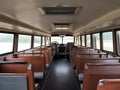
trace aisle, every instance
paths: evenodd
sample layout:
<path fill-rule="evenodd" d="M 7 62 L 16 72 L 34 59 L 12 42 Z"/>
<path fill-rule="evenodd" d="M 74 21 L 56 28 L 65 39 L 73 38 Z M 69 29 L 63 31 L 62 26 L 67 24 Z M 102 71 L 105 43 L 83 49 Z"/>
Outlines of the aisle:
<path fill-rule="evenodd" d="M 63 59 L 58 60 L 54 61 L 54 63 L 50 69 L 49 68 L 49 72 L 43 86 L 43 89 L 41 90 L 80 90 L 79 84 L 76 78 L 75 73 L 72 66 L 71 62 L 67 61 L 69 60 Z"/>

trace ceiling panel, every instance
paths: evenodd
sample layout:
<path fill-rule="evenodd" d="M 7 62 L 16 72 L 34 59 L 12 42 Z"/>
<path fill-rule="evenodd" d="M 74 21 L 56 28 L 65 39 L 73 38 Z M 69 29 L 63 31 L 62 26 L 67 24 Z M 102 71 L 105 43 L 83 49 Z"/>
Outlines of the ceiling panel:
<path fill-rule="evenodd" d="M 50 31 L 54 31 L 54 28 L 52 27 L 52 23 L 71 23 L 72 25 L 71 31 L 74 31 L 88 24 L 94 20 L 95 20 L 108 13 L 118 8 L 120 8 L 120 1 L 118 0 L 0 0 L 0 12 L 5 14 L 18 20 L 33 26 L 39 28 L 43 30 Z M 38 8 L 45 7 L 56 7 L 58 5 L 62 5 L 64 7 L 75 7 L 82 6 L 82 9 L 79 14 L 75 15 L 44 15 L 40 12 Z"/>

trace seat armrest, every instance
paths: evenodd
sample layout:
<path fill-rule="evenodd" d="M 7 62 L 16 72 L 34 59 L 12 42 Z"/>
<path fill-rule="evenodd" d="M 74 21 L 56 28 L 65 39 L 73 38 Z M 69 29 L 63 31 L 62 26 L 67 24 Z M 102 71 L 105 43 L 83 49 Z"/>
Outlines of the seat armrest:
<path fill-rule="evenodd" d="M 40 90 L 40 87 L 38 83 L 35 83 L 35 90 Z"/>

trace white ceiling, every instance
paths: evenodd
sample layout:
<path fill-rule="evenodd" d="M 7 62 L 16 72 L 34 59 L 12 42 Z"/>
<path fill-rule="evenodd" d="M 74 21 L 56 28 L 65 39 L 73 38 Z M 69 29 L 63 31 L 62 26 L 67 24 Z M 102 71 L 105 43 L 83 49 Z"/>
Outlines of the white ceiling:
<path fill-rule="evenodd" d="M 42 30 L 49 31 L 47 32 L 56 31 L 53 28 L 52 23 L 71 23 L 72 26 L 71 27 L 69 31 L 72 32 L 73 32 L 79 28 L 83 27 L 93 21 L 110 12 L 119 8 L 120 8 L 120 1 L 118 0 L 0 0 L 0 13 L 2 13 L 14 18 L 25 23 L 33 26 Z M 81 13 L 77 15 L 42 15 L 38 8 L 43 7 L 51 7 L 56 6 L 60 3 L 64 6 L 81 6 L 83 7 Z"/>

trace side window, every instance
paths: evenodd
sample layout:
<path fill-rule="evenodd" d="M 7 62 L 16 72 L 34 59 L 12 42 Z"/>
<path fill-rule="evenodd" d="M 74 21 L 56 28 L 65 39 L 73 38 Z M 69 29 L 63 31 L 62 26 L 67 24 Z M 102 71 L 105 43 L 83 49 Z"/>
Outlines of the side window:
<path fill-rule="evenodd" d="M 41 44 L 41 37 L 39 36 L 34 36 L 34 47 L 40 46 Z"/>
<path fill-rule="evenodd" d="M 79 41 L 78 45 L 81 45 L 81 38 L 79 34 Z"/>
<path fill-rule="evenodd" d="M 100 49 L 100 34 L 98 33 L 96 33 L 92 35 L 93 41 L 93 48 L 98 49 Z"/>
<path fill-rule="evenodd" d="M 8 53 L 13 51 L 13 43 L 14 35 L 12 34 L 4 33 L 0 33 L 0 54 Z"/>
<path fill-rule="evenodd" d="M 50 44 L 50 37 L 46 37 L 46 46 L 49 46 Z"/>
<path fill-rule="evenodd" d="M 43 35 L 42 40 L 42 45 L 45 45 L 45 37 Z"/>
<path fill-rule="evenodd" d="M 113 52 L 113 37 L 112 32 L 105 32 L 102 34 L 103 40 L 103 50 L 109 51 Z"/>
<path fill-rule="evenodd" d="M 91 47 L 91 39 L 90 35 L 86 35 L 86 45 L 87 47 Z"/>
<path fill-rule="evenodd" d="M 29 35 L 25 35 L 19 34 L 18 45 L 18 51 L 25 50 L 26 49 L 30 49 L 31 47 L 31 36 Z"/>
<path fill-rule="evenodd" d="M 120 31 L 118 31 L 116 32 L 117 44 L 117 52 L 119 56 L 120 54 Z"/>
<path fill-rule="evenodd" d="M 85 46 L 85 37 L 86 36 L 82 35 L 82 46 Z"/>

